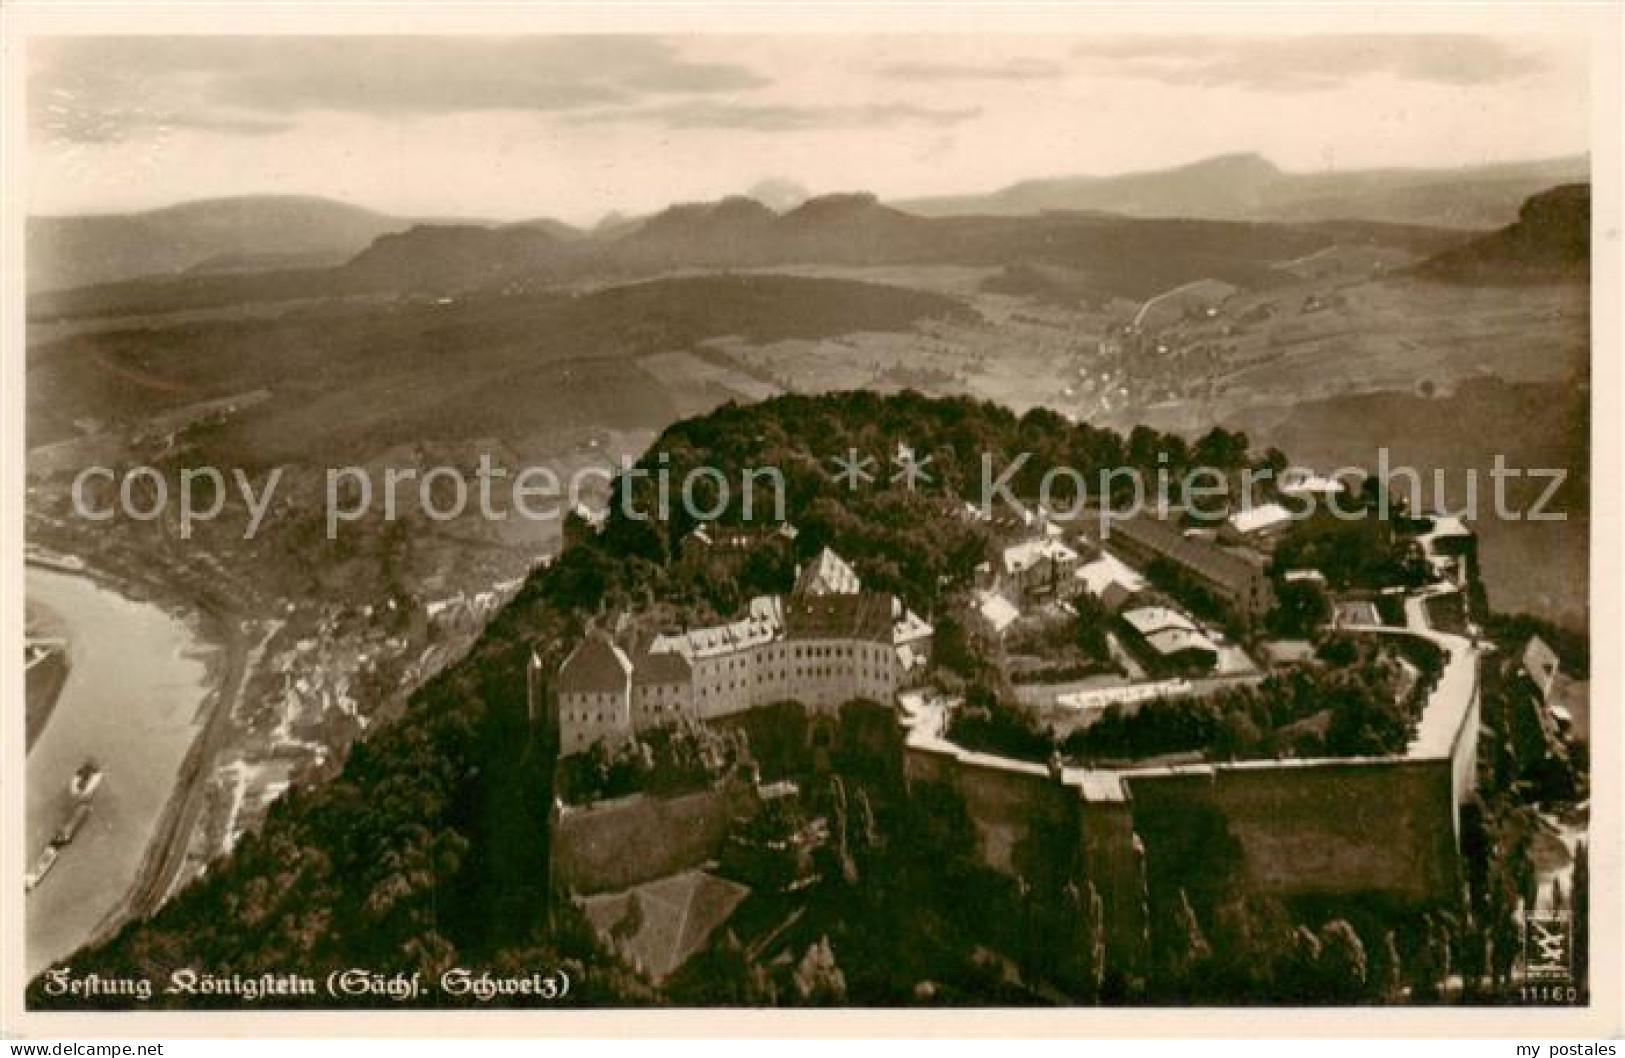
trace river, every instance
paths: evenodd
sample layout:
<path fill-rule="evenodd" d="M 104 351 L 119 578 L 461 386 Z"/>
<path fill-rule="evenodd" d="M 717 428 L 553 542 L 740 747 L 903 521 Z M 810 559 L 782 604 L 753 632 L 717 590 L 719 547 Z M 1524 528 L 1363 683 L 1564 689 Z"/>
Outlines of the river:
<path fill-rule="evenodd" d="M 199 730 L 199 710 L 209 686 L 205 647 L 184 622 L 154 604 L 132 601 L 85 578 L 30 566 L 27 571 L 28 601 L 55 614 L 67 632 L 70 670 L 48 723 L 27 756 L 27 857 L 30 870 L 70 810 L 69 779 L 86 758 L 97 760 L 105 774 L 89 818 L 47 876 L 26 898 L 27 971 L 31 976 L 90 940 L 109 915 L 121 909 L 172 793 L 182 761 Z"/>

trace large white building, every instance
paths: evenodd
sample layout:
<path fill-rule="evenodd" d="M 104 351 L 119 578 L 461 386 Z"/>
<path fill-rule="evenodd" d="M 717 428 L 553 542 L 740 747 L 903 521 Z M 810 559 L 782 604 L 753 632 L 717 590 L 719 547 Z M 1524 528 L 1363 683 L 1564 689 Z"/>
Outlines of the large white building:
<path fill-rule="evenodd" d="M 856 698 L 887 702 L 929 655 L 932 627 L 890 595 L 864 592 L 856 575 L 835 553 L 826 551 L 811 565 L 789 597 L 764 596 L 753 599 L 739 621 L 657 636 L 644 651 L 628 652 L 601 634 L 590 634 L 562 664 L 557 682 L 560 755 L 582 753 L 600 740 L 615 745 L 644 730 L 686 719 L 712 719 L 791 699 L 824 711 Z"/>

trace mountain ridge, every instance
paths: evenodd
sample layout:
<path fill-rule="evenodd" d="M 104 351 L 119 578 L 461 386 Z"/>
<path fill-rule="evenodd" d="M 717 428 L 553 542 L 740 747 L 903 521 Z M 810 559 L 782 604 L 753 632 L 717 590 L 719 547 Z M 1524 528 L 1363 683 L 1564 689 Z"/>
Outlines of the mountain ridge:
<path fill-rule="evenodd" d="M 1502 284 L 1584 281 L 1589 277 L 1590 225 L 1590 185 L 1569 183 L 1530 197 L 1520 209 L 1518 219 L 1511 225 L 1431 258 L 1414 269 L 1417 275 L 1451 282 L 1493 285 Z"/>
<path fill-rule="evenodd" d="M 31 216 L 27 220 L 27 289 L 30 294 L 154 276 L 183 274 L 219 260 L 235 272 L 246 259 L 293 255 L 313 259 L 346 259 L 365 249 L 379 236 L 438 219 L 398 217 L 322 196 L 267 194 L 201 199 L 137 212 Z"/>
<path fill-rule="evenodd" d="M 1168 168 L 1111 175 L 1064 176 L 1024 180 L 993 192 L 883 200 L 863 192 L 811 196 L 787 180 L 765 180 L 745 193 L 723 197 L 742 218 L 749 202 L 758 210 L 754 223 L 765 227 L 770 216 L 788 218 L 861 205 L 895 239 L 903 226 L 918 219 L 1035 216 L 1050 212 L 1111 214 L 1124 217 L 1263 222 L 1366 221 L 1488 231 L 1513 222 L 1524 199 L 1549 187 L 1589 179 L 1589 159 L 1584 155 L 1443 169 L 1377 169 L 1311 173 L 1286 172 L 1259 153 L 1246 151 L 1223 154 Z M 685 208 L 681 203 L 642 217 L 608 216 L 596 226 L 576 227 L 544 215 L 504 223 L 470 218 L 398 216 L 320 196 L 268 194 L 210 198 L 134 212 L 31 216 L 27 221 L 27 290 L 31 294 L 182 274 L 265 272 L 275 270 L 277 258 L 314 264 L 346 260 L 367 250 L 377 238 L 426 224 L 536 229 L 564 240 L 586 243 L 625 239 L 659 220 Z M 854 221 L 854 231 L 871 245 L 881 237 Z"/>
<path fill-rule="evenodd" d="M 1584 155 L 1436 169 L 1381 168 L 1343 171 L 1295 172 L 1283 170 L 1257 152 L 1239 152 L 1201 159 L 1181 166 L 1126 174 L 1062 176 L 1021 181 L 988 193 L 899 199 L 893 204 L 923 216 L 1013 215 L 1084 210 L 1139 216 L 1177 216 L 1201 219 L 1300 221 L 1353 219 L 1487 230 L 1512 222 L 1523 200 L 1546 187 L 1589 179 L 1589 157 Z"/>

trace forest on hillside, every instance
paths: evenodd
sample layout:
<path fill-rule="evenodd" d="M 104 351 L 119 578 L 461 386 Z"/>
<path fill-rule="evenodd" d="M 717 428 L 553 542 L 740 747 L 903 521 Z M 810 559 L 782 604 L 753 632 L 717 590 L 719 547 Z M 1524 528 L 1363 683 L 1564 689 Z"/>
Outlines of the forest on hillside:
<path fill-rule="evenodd" d="M 783 590 L 783 567 L 711 570 L 672 560 L 694 519 L 638 520 L 613 506 L 603 532 L 583 534 L 555 562 L 536 571 L 468 654 L 417 690 L 402 717 L 353 747 L 339 775 L 324 784 L 293 788 L 272 807 L 265 824 L 149 920 L 133 922 L 72 958 L 75 972 L 165 980 L 179 966 L 246 976 L 294 971 L 317 977 L 355 966 L 434 977 L 453 965 L 527 974 L 535 967 L 567 967 L 576 1005 L 665 1002 L 668 997 L 600 946 L 579 912 L 548 892 L 548 828 L 557 748 L 527 716 L 526 663 L 534 651 L 543 673 L 552 673 L 591 621 L 654 602 L 726 613 L 756 590 Z M 833 881 L 819 895 L 822 920 L 836 933 L 833 952 L 811 951 L 813 968 L 846 959 L 845 983 L 802 995 L 748 991 L 749 973 L 714 978 L 740 990 L 731 1001 L 964 1002 L 1146 1001 L 1157 998 L 1239 1001 L 1222 970 L 1249 959 L 1251 950 L 1202 935 L 1223 909 L 1224 936 L 1251 936 L 1270 953 L 1242 979 L 1261 996 L 1318 952 L 1336 951 L 1343 969 L 1290 979 L 1328 982 L 1306 998 L 1382 999 L 1399 986 L 1398 958 L 1419 955 L 1424 979 L 1450 944 L 1443 919 L 1363 918 L 1372 959 L 1391 966 L 1380 988 L 1356 929 L 1333 915 L 1302 923 L 1277 907 L 1233 906 L 1235 892 L 1158 887 L 1157 934 L 1169 976 L 1106 984 L 1098 960 L 1071 994 L 1028 990 L 1012 997 L 1008 980 L 970 958 L 984 940 L 1018 946 L 1056 916 L 1087 941 L 1087 893 L 1046 890 L 1037 897 L 973 865 L 962 812 L 947 799 L 905 797 L 878 774 L 861 787 L 874 809 L 873 839 L 854 855 L 854 877 L 914 879 L 916 890 Z M 852 561 L 869 589 L 896 592 L 921 614 L 941 614 L 987 553 L 986 528 L 958 513 L 981 477 L 984 452 L 1002 467 L 1023 452 L 1035 453 L 1012 490 L 1033 496 L 1042 469 L 1229 467 L 1250 460 L 1245 438 L 1218 430 L 1194 443 L 1144 428 L 1122 436 L 1036 410 L 1020 416 L 987 402 L 859 392 L 727 406 L 669 428 L 638 464 L 645 472 L 714 466 L 732 481 L 750 467 L 780 467 L 800 559 L 830 544 Z M 941 952 L 950 985 L 925 995 L 863 937 L 886 936 L 885 949 Z M 885 457 L 901 444 L 931 458 L 932 483 L 912 490 L 884 478 Z M 877 455 L 881 479 L 855 492 L 831 480 L 830 459 L 854 450 Z M 1029 911 L 1025 932 L 984 935 L 994 916 L 964 917 L 968 894 Z M 1519 888 L 1501 854 L 1484 853 L 1483 891 Z M 236 1006 L 238 998 L 160 995 L 149 1005 Z M 31 1007 L 61 1007 L 36 979 L 28 990 Z M 691 981 L 687 1002 L 730 1002 Z M 91 1005 L 130 1006 L 129 997 L 97 997 Z M 632 489 L 651 507 L 652 477 Z"/>

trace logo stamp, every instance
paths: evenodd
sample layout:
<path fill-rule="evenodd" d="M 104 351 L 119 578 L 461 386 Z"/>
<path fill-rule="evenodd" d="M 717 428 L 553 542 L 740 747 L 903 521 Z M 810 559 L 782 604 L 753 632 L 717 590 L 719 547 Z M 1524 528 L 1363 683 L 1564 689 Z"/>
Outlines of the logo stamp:
<path fill-rule="evenodd" d="M 1526 913 L 1524 924 L 1524 959 L 1527 979 L 1531 981 L 1569 981 L 1572 973 L 1573 936 L 1571 914 L 1568 910 L 1537 910 Z"/>

